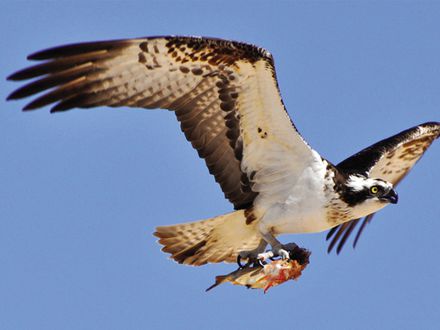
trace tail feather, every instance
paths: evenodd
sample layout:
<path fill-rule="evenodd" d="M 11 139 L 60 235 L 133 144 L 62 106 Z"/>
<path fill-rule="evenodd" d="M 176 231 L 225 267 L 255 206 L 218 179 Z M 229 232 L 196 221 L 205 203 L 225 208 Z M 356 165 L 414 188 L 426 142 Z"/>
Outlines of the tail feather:
<path fill-rule="evenodd" d="M 207 263 L 228 262 L 234 262 L 237 256 L 240 251 L 251 250 L 257 248 L 262 239 L 257 226 L 258 220 L 246 225 L 246 218 L 243 210 L 239 210 L 231 213 L 204 220 L 176 225 L 157 227 L 154 235 L 159 238 L 159 243 L 163 245 L 162 251 L 171 254 L 171 258 L 180 263 L 191 265 L 202 265 Z"/>

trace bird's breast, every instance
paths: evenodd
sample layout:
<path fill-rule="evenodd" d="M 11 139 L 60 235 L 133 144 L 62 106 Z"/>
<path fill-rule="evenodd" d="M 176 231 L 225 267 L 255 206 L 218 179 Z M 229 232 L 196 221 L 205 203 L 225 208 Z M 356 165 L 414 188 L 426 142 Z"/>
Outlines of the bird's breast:
<path fill-rule="evenodd" d="M 295 183 L 289 190 L 285 198 L 269 206 L 260 223 L 266 229 L 270 229 L 274 234 L 291 233 L 298 233 L 321 232 L 331 227 L 327 220 L 328 192 L 328 181 L 332 179 L 328 175 L 326 168 L 326 162 L 324 161 L 308 168 L 297 179 Z"/>

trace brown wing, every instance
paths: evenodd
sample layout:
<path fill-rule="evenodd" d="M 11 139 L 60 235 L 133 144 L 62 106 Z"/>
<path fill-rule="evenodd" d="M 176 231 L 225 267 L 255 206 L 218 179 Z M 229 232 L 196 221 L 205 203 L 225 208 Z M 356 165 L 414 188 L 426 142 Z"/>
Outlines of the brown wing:
<path fill-rule="evenodd" d="M 292 177 L 291 172 L 301 173 L 302 169 L 314 155 L 293 126 L 284 108 L 278 89 L 272 57 L 263 49 L 247 44 L 217 39 L 190 37 L 154 37 L 134 39 L 74 44 L 41 51 L 30 56 L 30 60 L 41 60 L 45 62 L 10 75 L 9 80 L 37 79 L 14 92 L 7 99 L 19 99 L 42 92 L 43 94 L 24 107 L 26 111 L 54 104 L 51 111 L 63 111 L 75 108 L 90 108 L 95 106 L 158 108 L 174 110 L 183 132 L 205 162 L 228 199 L 239 209 L 250 207 L 259 192 L 270 199 L 283 198 L 285 179 L 279 175 L 262 175 L 266 173 L 283 172 L 285 176 Z"/>
<path fill-rule="evenodd" d="M 429 122 L 413 127 L 381 141 L 369 147 L 350 157 L 337 165 L 337 168 L 347 173 L 363 173 L 372 178 L 379 178 L 392 183 L 396 187 L 421 157 L 434 140 L 440 136 L 440 123 L 436 122 Z M 336 252 L 339 253 L 355 228 L 359 222 L 363 221 L 354 240 L 353 247 L 355 247 L 361 234 L 367 225 L 373 218 L 374 214 L 371 214 L 363 219 L 356 219 L 342 224 L 331 229 L 328 233 L 326 239 L 331 239 L 328 249 L 330 253 L 337 243 L 337 248 Z"/>
<path fill-rule="evenodd" d="M 256 195 L 250 188 L 247 178 L 240 169 L 241 147 L 237 140 L 239 134 L 235 110 L 237 94 L 240 90 L 232 83 L 236 73 L 231 69 L 237 61 L 246 61 L 253 62 L 262 59 L 271 63 L 271 58 L 265 51 L 247 44 L 200 38 L 159 37 L 151 38 L 85 43 L 63 46 L 42 51 L 29 56 L 30 60 L 46 60 L 43 63 L 20 71 L 9 77 L 10 80 L 23 80 L 37 77 L 37 80 L 13 92 L 8 99 L 18 99 L 44 91 L 45 93 L 28 104 L 23 110 L 36 109 L 53 103 L 52 112 L 69 110 L 76 107 L 87 108 L 106 105 L 113 107 L 124 106 L 150 108 L 162 108 L 174 110 L 186 137 L 206 162 L 210 172 L 220 185 L 227 198 L 239 209 L 251 204 Z"/>

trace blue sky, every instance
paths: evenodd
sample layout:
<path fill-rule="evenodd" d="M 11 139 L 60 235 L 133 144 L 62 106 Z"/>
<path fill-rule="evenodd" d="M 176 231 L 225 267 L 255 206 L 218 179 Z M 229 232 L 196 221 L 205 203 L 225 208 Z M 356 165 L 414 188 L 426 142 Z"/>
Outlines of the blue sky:
<path fill-rule="evenodd" d="M 250 42 L 266 48 L 274 54 L 282 95 L 290 114 L 299 129 L 312 146 L 331 161 L 337 162 L 374 142 L 425 121 L 440 120 L 440 2 L 369 2 L 233 2 L 177 1 L 137 2 L 75 1 L 33 2 L 3 1 L 0 16 L 2 35 L 0 94 L 1 98 L 0 124 L 2 164 L 0 168 L 0 329 L 266 329 L 270 327 L 305 329 L 436 329 L 440 323 L 439 242 L 440 216 L 439 181 L 440 145 L 434 145 L 398 189 L 400 200 L 398 205 L 385 208 L 367 229 L 356 250 L 348 248 L 339 256 L 326 254 L 325 233 L 281 237 L 284 242 L 294 241 L 312 251 L 311 263 L 301 279 L 273 289 L 266 295 L 259 291 L 224 285 L 208 293 L 203 290 L 213 283 L 214 276 L 232 271 L 234 265 L 212 265 L 196 268 L 179 265 L 167 259 L 151 234 L 155 226 L 200 219 L 230 211 L 231 207 L 201 161 L 181 134 L 172 112 L 116 109 L 80 110 L 51 115 L 47 109 L 26 113 L 19 111 L 25 102 L 5 102 L 6 95 L 20 85 L 3 79 L 10 73 L 27 65 L 26 56 L 34 51 L 64 43 L 169 34 L 213 36 Z"/>

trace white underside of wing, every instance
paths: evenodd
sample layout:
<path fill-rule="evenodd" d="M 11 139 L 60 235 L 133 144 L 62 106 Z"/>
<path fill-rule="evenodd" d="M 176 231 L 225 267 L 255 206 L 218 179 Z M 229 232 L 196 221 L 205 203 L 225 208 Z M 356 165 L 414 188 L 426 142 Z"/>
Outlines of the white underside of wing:
<path fill-rule="evenodd" d="M 259 193 L 254 205 L 265 209 L 276 203 L 284 203 L 291 193 L 291 189 L 302 176 L 304 171 L 310 168 L 315 160 L 316 156 L 302 138 L 293 126 L 284 108 L 271 71 L 267 69 L 263 60 L 252 65 L 247 63 L 240 66 L 240 72 L 244 77 L 245 81 L 242 85 L 247 89 L 240 95 L 239 104 L 241 137 L 243 142 L 243 152 L 242 169 L 251 177 L 253 190 Z"/>
<path fill-rule="evenodd" d="M 239 66 L 240 77 L 245 80 L 241 85 L 245 88 L 240 95 L 239 101 L 240 126 L 243 149 L 242 169 L 251 178 L 253 190 L 259 193 L 254 202 L 254 208 L 260 220 L 260 225 L 263 232 L 268 230 L 276 234 L 287 233 L 316 232 L 330 228 L 326 218 L 326 211 L 325 206 L 328 200 L 324 189 L 326 169 L 326 163 L 317 152 L 310 148 L 293 126 L 288 115 L 285 110 L 271 72 L 265 65 L 264 61 L 253 64 L 245 63 Z"/>

